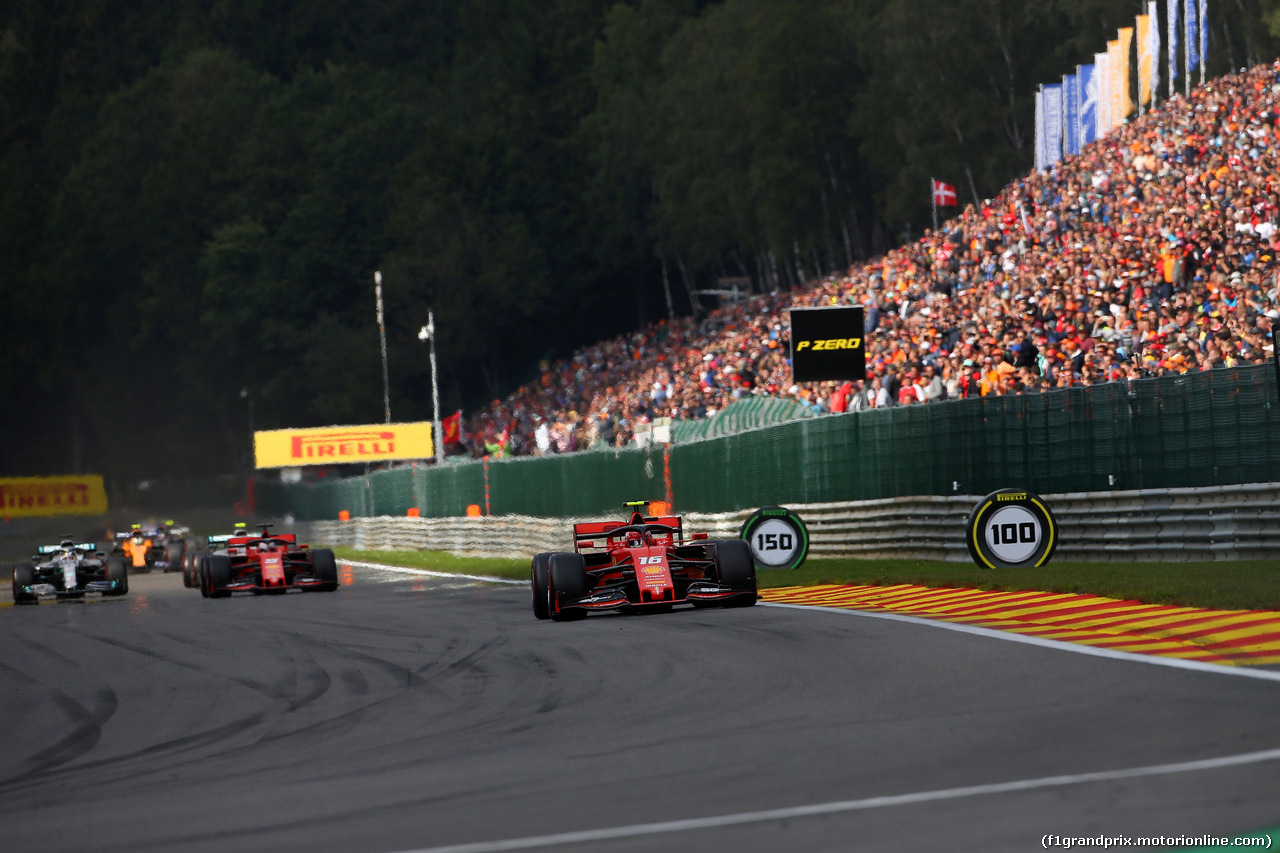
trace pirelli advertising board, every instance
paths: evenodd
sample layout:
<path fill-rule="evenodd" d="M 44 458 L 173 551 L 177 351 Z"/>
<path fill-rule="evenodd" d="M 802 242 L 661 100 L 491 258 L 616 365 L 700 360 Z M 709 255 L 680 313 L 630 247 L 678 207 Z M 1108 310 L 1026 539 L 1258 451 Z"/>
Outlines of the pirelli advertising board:
<path fill-rule="evenodd" d="M 831 307 L 827 308 L 792 308 L 790 312 L 791 320 L 791 350 L 793 378 L 796 382 L 837 380 L 857 380 L 865 378 L 864 323 L 862 307 Z"/>
<path fill-rule="evenodd" d="M 0 518 L 65 515 L 96 515 L 105 513 L 109 507 L 102 476 L 97 475 L 15 478 L 0 478 Z"/>
<path fill-rule="evenodd" d="M 256 468 L 271 468 L 379 462 L 393 460 L 424 459 L 434 457 L 431 422 L 405 423 L 262 431 L 255 432 L 254 439 Z"/>

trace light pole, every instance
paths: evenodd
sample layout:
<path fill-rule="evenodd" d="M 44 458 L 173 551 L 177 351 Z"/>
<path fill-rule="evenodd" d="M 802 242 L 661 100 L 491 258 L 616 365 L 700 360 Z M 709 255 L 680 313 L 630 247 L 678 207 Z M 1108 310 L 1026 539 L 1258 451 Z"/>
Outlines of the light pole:
<path fill-rule="evenodd" d="M 420 340 L 429 343 L 432 388 L 434 447 L 437 465 L 442 463 L 444 458 L 443 447 L 443 437 L 441 433 L 441 423 L 439 415 L 439 406 L 437 372 L 435 345 L 435 332 L 433 312 L 429 310 L 429 320 L 427 325 L 422 327 L 418 336 Z"/>
<path fill-rule="evenodd" d="M 380 337 L 382 364 L 382 373 L 384 388 L 384 411 L 386 423 L 391 423 L 391 418 L 389 404 L 389 391 L 387 353 L 381 281 L 382 279 L 380 271 L 374 271 L 377 320 Z"/>
<path fill-rule="evenodd" d="M 256 449 L 253 399 L 246 386 L 241 388 L 240 397 L 247 402 L 250 445 L 249 450 L 247 469 L 245 480 L 245 501 L 244 505 L 250 515 L 256 514 L 256 502 L 254 482 L 254 472 L 256 468 Z"/>
<path fill-rule="evenodd" d="M 254 466 L 255 452 L 255 433 L 253 400 L 251 395 L 246 386 L 240 390 L 240 398 L 247 402 L 250 448 L 249 457 L 250 463 L 249 468 L 252 470 Z"/>

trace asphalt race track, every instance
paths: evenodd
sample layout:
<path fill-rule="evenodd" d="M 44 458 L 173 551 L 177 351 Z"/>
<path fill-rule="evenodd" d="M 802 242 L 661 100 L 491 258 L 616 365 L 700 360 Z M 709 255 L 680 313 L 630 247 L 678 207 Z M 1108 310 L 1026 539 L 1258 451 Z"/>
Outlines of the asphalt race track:
<path fill-rule="evenodd" d="M 135 576 L 124 600 L 0 608 L 0 818 L 6 851 L 409 851 L 459 844 L 470 850 L 541 849 L 640 851 L 1032 850 L 1048 835 L 1227 835 L 1280 823 L 1280 752 L 1236 763 L 1159 767 L 1280 749 L 1280 683 L 1100 658 L 857 614 L 775 607 L 682 612 L 644 617 L 600 616 L 569 625 L 535 621 L 525 588 L 475 585 L 362 571 L 337 593 L 204 600 L 174 575 Z"/>

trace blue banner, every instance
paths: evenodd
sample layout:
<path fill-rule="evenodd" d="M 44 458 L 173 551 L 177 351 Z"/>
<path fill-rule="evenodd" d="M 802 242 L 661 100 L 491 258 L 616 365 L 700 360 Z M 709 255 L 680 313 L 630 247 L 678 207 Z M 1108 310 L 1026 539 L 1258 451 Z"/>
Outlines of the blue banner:
<path fill-rule="evenodd" d="M 1171 91 L 1172 91 L 1172 82 L 1179 77 L 1177 57 L 1178 51 L 1178 23 L 1180 0 L 1166 0 L 1167 24 L 1168 58 L 1169 78 Z"/>
<path fill-rule="evenodd" d="M 1074 75 L 1064 75 L 1062 88 L 1063 114 L 1063 154 L 1068 155 L 1075 155 L 1079 153 L 1080 144 L 1079 123 L 1079 105 L 1078 78 Z"/>
<path fill-rule="evenodd" d="M 1200 46 L 1199 55 L 1199 59 L 1203 65 L 1207 65 L 1208 51 L 1208 31 L 1207 10 L 1208 0 L 1199 0 L 1199 19 L 1200 37 L 1199 42 Z"/>
<path fill-rule="evenodd" d="M 1042 89 L 1044 101 L 1044 125 L 1046 166 L 1055 164 L 1061 159 L 1062 145 L 1063 116 L 1062 109 L 1062 94 L 1063 86 L 1059 85 L 1044 85 Z"/>
<path fill-rule="evenodd" d="M 1197 11 L 1198 7 L 1197 0 L 1185 0 L 1185 19 L 1184 26 L 1185 34 L 1184 38 L 1188 72 L 1197 69 L 1200 63 L 1199 50 L 1199 32 L 1197 24 Z"/>
<path fill-rule="evenodd" d="M 1099 99 L 1099 85 L 1094 73 L 1095 64 L 1077 66 L 1076 85 L 1078 103 L 1077 112 L 1078 134 L 1077 153 L 1084 145 L 1094 141 L 1097 137 L 1097 110 Z"/>

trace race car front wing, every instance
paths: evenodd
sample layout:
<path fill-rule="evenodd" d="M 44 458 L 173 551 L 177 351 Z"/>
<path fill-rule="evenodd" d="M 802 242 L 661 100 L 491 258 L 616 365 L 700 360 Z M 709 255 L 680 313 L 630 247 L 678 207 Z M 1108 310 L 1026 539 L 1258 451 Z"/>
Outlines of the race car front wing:
<path fill-rule="evenodd" d="M 56 595 L 66 597 L 77 597 L 89 592 L 111 593 L 119 589 L 119 582 L 112 580 L 93 580 L 85 583 L 83 588 L 59 589 L 54 584 L 44 583 L 38 583 L 25 587 L 25 592 L 35 596 L 46 595 Z"/>
<path fill-rule="evenodd" d="M 575 601 L 560 602 L 560 610 L 575 608 L 589 611 L 619 609 L 630 607 L 653 606 L 653 603 L 633 601 L 624 587 L 613 587 L 595 591 Z M 666 605 L 688 603 L 718 603 L 740 596 L 758 597 L 756 592 L 728 587 L 712 581 L 696 581 L 689 584 L 684 598 L 666 600 L 655 604 Z"/>

